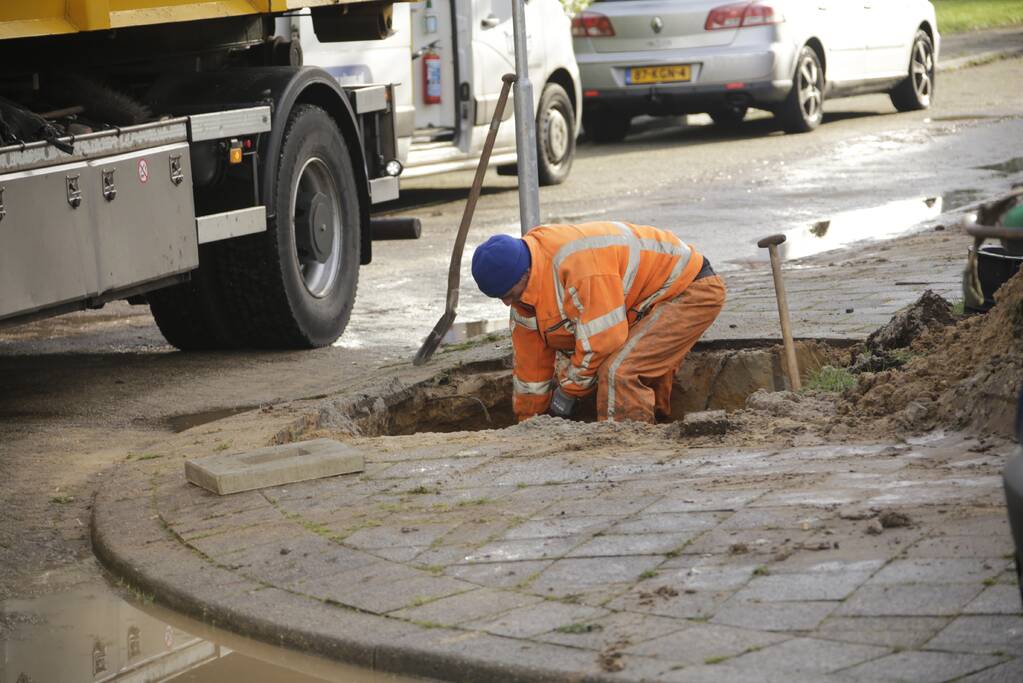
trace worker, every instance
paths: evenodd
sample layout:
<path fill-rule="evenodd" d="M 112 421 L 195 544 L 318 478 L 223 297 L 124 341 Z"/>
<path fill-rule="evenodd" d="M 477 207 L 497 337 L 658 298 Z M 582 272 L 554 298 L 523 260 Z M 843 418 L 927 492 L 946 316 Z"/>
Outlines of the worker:
<path fill-rule="evenodd" d="M 481 291 L 511 307 L 514 359 L 513 408 L 519 422 L 544 412 L 557 417 L 571 417 L 579 399 L 596 391 L 598 420 L 652 422 L 670 416 L 670 393 L 675 374 L 693 345 L 717 317 L 725 301 L 725 285 L 704 257 L 672 233 L 651 227 L 615 222 L 596 222 L 577 225 L 537 226 L 520 239 L 502 234 L 492 236 L 473 253 L 472 274 Z"/>

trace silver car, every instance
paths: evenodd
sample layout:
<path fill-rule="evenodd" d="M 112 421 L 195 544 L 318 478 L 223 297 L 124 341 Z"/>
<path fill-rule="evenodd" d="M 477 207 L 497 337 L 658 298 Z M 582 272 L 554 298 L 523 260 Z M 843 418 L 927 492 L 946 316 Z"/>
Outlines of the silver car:
<path fill-rule="evenodd" d="M 740 123 L 750 106 L 774 112 L 787 132 L 808 132 L 820 125 L 824 98 L 887 91 L 898 111 L 926 109 L 932 100 L 939 39 L 934 8 L 930 0 L 757 0 L 724 4 L 718 0 L 598 0 L 573 18 L 573 41 L 583 86 L 583 127 L 590 138 L 601 143 L 624 139 L 633 116 L 708 113 L 718 125 Z"/>

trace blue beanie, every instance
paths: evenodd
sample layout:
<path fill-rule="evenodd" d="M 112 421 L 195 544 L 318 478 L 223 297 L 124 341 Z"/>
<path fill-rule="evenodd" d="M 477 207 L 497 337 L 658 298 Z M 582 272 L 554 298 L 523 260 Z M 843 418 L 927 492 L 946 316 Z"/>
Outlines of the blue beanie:
<path fill-rule="evenodd" d="M 529 249 L 523 240 L 499 233 L 491 237 L 474 251 L 472 262 L 472 274 L 480 290 L 489 297 L 500 298 L 513 288 L 530 266 L 531 260 Z"/>

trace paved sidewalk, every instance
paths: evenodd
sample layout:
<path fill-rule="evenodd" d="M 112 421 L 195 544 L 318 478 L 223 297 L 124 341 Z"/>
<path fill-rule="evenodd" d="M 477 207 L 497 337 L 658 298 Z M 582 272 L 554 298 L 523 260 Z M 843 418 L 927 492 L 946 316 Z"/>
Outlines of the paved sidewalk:
<path fill-rule="evenodd" d="M 549 420 L 494 432 L 383 438 L 358 444 L 368 455 L 364 476 L 338 477 L 219 498 L 184 482 L 181 459 L 169 456 L 118 471 L 102 488 L 94 507 L 93 538 L 97 554 L 114 572 L 171 607 L 255 637 L 386 671 L 460 681 L 645 680 L 672 681 L 944 681 L 977 673 L 966 681 L 1019 681 L 1023 673 L 1023 623 L 998 473 L 1008 449 L 957 435 L 939 435 L 909 443 L 750 449 L 694 448 L 662 438 L 657 448 L 636 448 L 636 428 L 582 425 Z"/>

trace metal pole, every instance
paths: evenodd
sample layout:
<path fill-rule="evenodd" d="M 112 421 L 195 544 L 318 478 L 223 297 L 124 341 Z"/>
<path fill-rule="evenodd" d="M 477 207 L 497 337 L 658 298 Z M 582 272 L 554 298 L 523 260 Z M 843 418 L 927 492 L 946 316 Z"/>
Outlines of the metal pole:
<path fill-rule="evenodd" d="M 524 0 L 512 0 L 512 16 L 516 74 L 517 78 L 514 87 L 514 107 L 521 233 L 525 234 L 529 230 L 540 224 L 536 133 L 533 112 L 533 92 L 528 73 L 527 34 L 524 11 Z"/>

